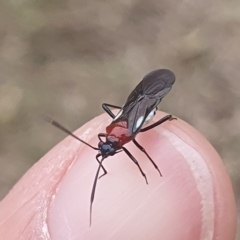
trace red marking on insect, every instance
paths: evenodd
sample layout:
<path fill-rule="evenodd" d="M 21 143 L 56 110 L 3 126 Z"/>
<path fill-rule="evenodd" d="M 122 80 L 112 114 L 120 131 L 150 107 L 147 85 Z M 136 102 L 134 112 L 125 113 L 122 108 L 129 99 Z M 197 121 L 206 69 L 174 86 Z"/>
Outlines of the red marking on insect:
<path fill-rule="evenodd" d="M 108 142 L 112 142 L 116 143 L 119 147 L 120 148 L 125 144 L 132 140 L 133 138 L 132 134 L 131 133 L 127 127 L 127 123 L 126 121 L 122 121 L 116 124 L 110 124 L 106 129 L 106 138 Z"/>
<path fill-rule="evenodd" d="M 98 147 L 94 147 L 89 144 L 75 135 L 70 131 L 54 120 L 48 118 L 47 121 L 55 126 L 93 149 L 98 151 L 96 158 L 99 164 L 99 166 L 94 180 L 90 202 L 90 224 L 91 226 L 92 206 L 94 199 L 97 181 L 98 178 L 102 177 L 107 174 L 107 172 L 102 163 L 107 157 L 112 156 L 119 152 L 124 151 L 138 168 L 147 183 L 147 178 L 140 166 L 138 162 L 134 157 L 124 146 L 127 143 L 131 141 L 146 155 L 161 176 L 162 175 L 158 167 L 142 146 L 137 142 L 135 138 L 138 133 L 147 131 L 169 120 L 176 119 L 171 116 L 173 115 L 168 115 L 159 120 L 148 127 L 142 128 L 144 124 L 149 122 L 155 114 L 158 105 L 162 99 L 171 89 L 175 81 L 175 77 L 174 73 L 166 69 L 158 69 L 147 74 L 131 93 L 122 107 L 104 103 L 102 107 L 113 119 L 112 123 L 106 127 L 106 133 L 98 133 L 99 142 Z M 119 113 L 115 116 L 109 107 L 120 109 Z M 103 169 L 103 174 L 99 177 L 100 169 Z M 105 141 L 101 139 L 104 137 Z"/>

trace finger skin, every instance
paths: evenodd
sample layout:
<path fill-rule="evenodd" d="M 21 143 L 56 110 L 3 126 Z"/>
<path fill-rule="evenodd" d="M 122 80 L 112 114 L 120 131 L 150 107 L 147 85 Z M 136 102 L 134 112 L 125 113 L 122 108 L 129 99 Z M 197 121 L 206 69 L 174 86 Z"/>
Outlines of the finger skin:
<path fill-rule="evenodd" d="M 146 184 L 138 169 L 130 159 L 123 153 L 107 158 L 103 164 L 109 173 L 98 181 L 93 208 L 93 221 L 90 229 L 89 225 L 89 206 L 92 184 L 98 165 L 95 159 L 96 152 L 69 136 L 52 149 L 29 170 L 15 186 L 0 204 L 0 239 L 25 239 L 49 239 L 53 240 L 70 239 L 131 239 L 202 240 L 234 240 L 236 229 L 236 208 L 231 183 L 221 160 L 216 152 L 208 142 L 194 129 L 180 119 L 169 121 L 147 132 L 139 134 L 136 139 L 146 150 L 159 167 L 163 175 L 162 179 L 151 163 L 142 152 L 131 143 L 125 146 L 133 154 L 146 174 L 150 184 Z M 105 132 L 105 128 L 111 120 L 107 115 L 103 114 L 89 122 L 76 131 L 77 135 L 94 146 L 98 144 L 97 133 Z M 155 121 L 167 114 L 158 112 Z"/>

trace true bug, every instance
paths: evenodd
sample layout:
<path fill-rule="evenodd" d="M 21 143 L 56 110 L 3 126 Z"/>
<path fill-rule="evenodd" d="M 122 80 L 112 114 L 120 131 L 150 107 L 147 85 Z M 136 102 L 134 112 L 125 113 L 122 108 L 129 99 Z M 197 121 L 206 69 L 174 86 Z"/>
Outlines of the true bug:
<path fill-rule="evenodd" d="M 105 103 L 101 104 L 103 108 L 109 115 L 113 119 L 109 126 L 106 127 L 106 133 L 98 133 L 99 142 L 98 147 L 94 147 L 79 138 L 60 124 L 52 119 L 48 119 L 49 122 L 55 126 L 93 149 L 98 151 L 96 158 L 99 164 L 95 177 L 92 189 L 90 204 L 90 226 L 91 224 L 92 206 L 94 199 L 97 181 L 97 179 L 107 174 L 107 171 L 101 163 L 109 156 L 112 156 L 119 152 L 124 151 L 137 166 L 147 183 L 147 178 L 140 166 L 138 162 L 134 157 L 124 146 L 127 143 L 131 141 L 146 155 L 161 176 L 162 175 L 158 167 L 142 146 L 134 139 L 139 132 L 145 132 L 165 122 L 165 121 L 174 119 L 171 115 L 167 115 L 153 124 L 144 128 L 142 128 L 144 124 L 148 123 L 154 116 L 158 105 L 162 99 L 171 89 L 175 81 L 175 76 L 172 71 L 165 69 L 158 69 L 147 74 L 131 93 L 122 107 L 117 106 Z M 116 117 L 110 109 L 110 107 L 120 109 Z M 100 168 L 103 170 L 103 174 L 99 177 Z M 101 139 L 105 137 L 105 141 Z"/>

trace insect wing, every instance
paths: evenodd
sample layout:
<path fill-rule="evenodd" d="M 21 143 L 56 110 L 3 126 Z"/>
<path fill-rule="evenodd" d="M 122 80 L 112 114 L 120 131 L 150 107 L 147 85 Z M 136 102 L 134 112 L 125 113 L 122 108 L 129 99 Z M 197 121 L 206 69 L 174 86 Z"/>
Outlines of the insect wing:
<path fill-rule="evenodd" d="M 156 108 L 159 102 L 156 99 L 152 98 L 145 97 L 139 101 L 132 109 L 129 113 L 128 118 L 128 129 L 134 134 L 138 132 L 141 128 L 146 120 L 146 119 L 152 110 Z"/>
<path fill-rule="evenodd" d="M 124 114 L 124 108 L 127 111 L 133 107 L 137 102 L 141 101 L 144 97 L 153 98 L 160 100 L 170 91 L 175 81 L 175 76 L 173 72 L 167 69 L 158 69 L 147 74 L 131 93 L 128 98 L 122 109 Z"/>
<path fill-rule="evenodd" d="M 113 121 L 113 123 L 122 122 L 127 122 L 128 130 L 134 134 L 138 132 L 141 128 L 149 114 L 155 109 L 160 102 L 163 97 L 170 91 L 175 81 L 175 75 L 170 70 L 164 69 L 160 69 L 151 72 L 144 77 L 143 79 L 130 94 L 126 102 Z"/>
<path fill-rule="evenodd" d="M 151 72 L 145 76 L 139 85 L 141 84 L 142 92 L 143 94 L 148 96 L 149 97 L 163 98 L 171 89 L 175 81 L 175 76 L 173 72 L 169 70 L 165 69 L 160 69 Z"/>

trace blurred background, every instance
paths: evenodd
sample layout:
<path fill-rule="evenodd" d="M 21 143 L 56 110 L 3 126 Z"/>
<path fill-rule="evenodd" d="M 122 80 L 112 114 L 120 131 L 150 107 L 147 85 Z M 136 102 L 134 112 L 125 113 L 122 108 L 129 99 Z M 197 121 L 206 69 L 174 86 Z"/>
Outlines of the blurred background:
<path fill-rule="evenodd" d="M 214 146 L 222 158 L 231 178 L 238 206 L 240 206 L 240 107 L 240 2 L 235 0 L 194 0 L 147 0 L 98 0 L 94 1 L 80 0 L 1 0 L 0 5 L 0 164 L 0 200 L 4 197 L 14 184 L 32 165 L 66 135 L 42 121 L 42 115 L 46 114 L 59 121 L 73 131 L 102 112 L 101 103 L 106 102 L 121 106 L 129 94 L 146 73 L 158 68 L 169 68 L 176 74 L 177 80 L 172 90 L 162 102 L 160 109 L 183 119 L 200 131 Z"/>

